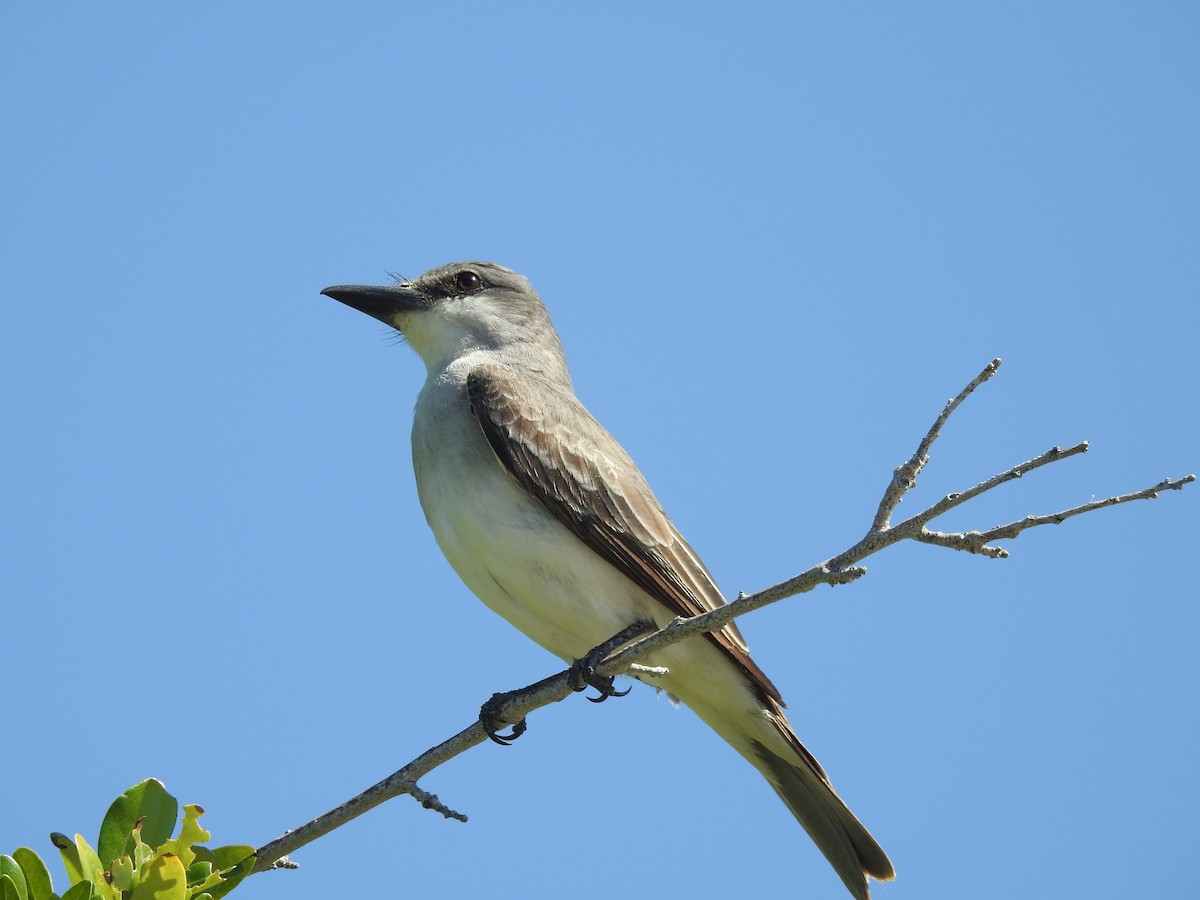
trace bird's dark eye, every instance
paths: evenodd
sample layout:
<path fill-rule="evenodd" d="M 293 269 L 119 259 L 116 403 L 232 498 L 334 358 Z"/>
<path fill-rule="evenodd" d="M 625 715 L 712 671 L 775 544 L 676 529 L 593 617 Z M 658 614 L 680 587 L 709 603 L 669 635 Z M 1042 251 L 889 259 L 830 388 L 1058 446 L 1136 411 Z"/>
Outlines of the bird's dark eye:
<path fill-rule="evenodd" d="M 455 277 L 455 286 L 458 291 L 464 294 L 468 294 L 476 292 L 482 288 L 483 284 L 481 277 L 475 272 L 469 270 L 459 271 Z"/>

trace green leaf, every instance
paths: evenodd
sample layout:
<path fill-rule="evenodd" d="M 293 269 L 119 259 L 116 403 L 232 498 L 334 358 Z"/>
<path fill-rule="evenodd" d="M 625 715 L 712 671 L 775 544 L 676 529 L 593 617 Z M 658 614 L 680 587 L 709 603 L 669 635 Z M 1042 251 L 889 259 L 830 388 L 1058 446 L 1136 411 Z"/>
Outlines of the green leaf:
<path fill-rule="evenodd" d="M 214 866 L 209 862 L 202 862 L 198 861 L 187 867 L 187 883 L 190 889 L 201 884 L 211 875 Z"/>
<path fill-rule="evenodd" d="M 213 868 L 219 870 L 225 870 L 254 856 L 255 848 L 243 845 L 229 845 L 212 849 L 201 846 L 195 847 L 196 856 L 197 860 L 211 863 Z M 251 865 L 254 859 L 250 859 Z"/>
<path fill-rule="evenodd" d="M 196 804 L 186 804 L 184 808 L 184 816 L 180 831 L 179 837 L 164 842 L 159 849 L 159 853 L 172 853 L 178 856 L 185 867 L 190 866 L 196 857 L 193 845 L 210 839 L 211 835 L 199 825 L 199 819 L 204 813 L 203 808 Z"/>
<path fill-rule="evenodd" d="M 141 840 L 140 833 L 140 829 L 136 828 L 133 835 L 133 861 L 135 869 L 139 869 L 148 863 L 148 861 L 154 857 L 155 853 L 154 849 Z"/>
<path fill-rule="evenodd" d="M 62 833 L 55 832 L 50 835 L 51 841 L 61 854 L 68 879 L 74 885 L 86 880 L 78 850 L 73 841 Z M 62 900 L 66 900 L 65 894 Z"/>
<path fill-rule="evenodd" d="M 157 847 L 170 838 L 175 826 L 178 809 L 177 800 L 167 792 L 162 782 L 156 779 L 147 779 L 130 788 L 113 801 L 101 824 L 98 845 L 98 856 L 106 866 L 126 852 L 132 853 L 131 838 L 135 825 L 141 820 L 141 839 L 151 847 Z"/>
<path fill-rule="evenodd" d="M 128 854 L 123 854 L 118 860 L 114 860 L 110 865 L 111 885 L 118 891 L 125 891 L 132 890 L 135 885 L 135 871 L 133 863 Z"/>
<path fill-rule="evenodd" d="M 164 854 L 151 861 L 142 874 L 140 882 L 130 896 L 129 900 L 187 900 L 186 871 L 180 859 L 172 854 Z"/>
<path fill-rule="evenodd" d="M 13 856 L 21 867 L 25 877 L 30 900 L 51 900 L 53 893 L 52 882 L 48 869 L 37 853 L 28 847 L 21 847 L 14 851 Z"/>
<path fill-rule="evenodd" d="M 75 840 L 75 845 L 78 852 L 78 859 L 85 879 L 91 882 L 93 894 L 97 895 L 105 900 L 119 900 L 119 892 L 112 888 L 104 877 L 105 867 L 100 861 L 96 853 L 83 836 L 76 833 Z"/>
<path fill-rule="evenodd" d="M 14 900 L 28 900 L 28 891 L 25 877 L 20 866 L 13 857 L 6 855 L 0 855 L 0 896 L 5 900 L 9 900 L 10 896 Z"/>
<path fill-rule="evenodd" d="M 221 881 L 213 885 L 206 885 L 206 889 L 211 895 L 213 900 L 220 900 L 236 887 L 253 869 L 256 859 L 253 847 L 247 846 L 232 845 L 220 847 L 210 851 L 204 850 L 206 858 L 213 862 L 214 868 L 220 872 Z"/>
<path fill-rule="evenodd" d="M 92 900 L 93 896 L 92 885 L 90 881 L 84 881 L 75 885 L 61 896 L 61 900 Z"/>

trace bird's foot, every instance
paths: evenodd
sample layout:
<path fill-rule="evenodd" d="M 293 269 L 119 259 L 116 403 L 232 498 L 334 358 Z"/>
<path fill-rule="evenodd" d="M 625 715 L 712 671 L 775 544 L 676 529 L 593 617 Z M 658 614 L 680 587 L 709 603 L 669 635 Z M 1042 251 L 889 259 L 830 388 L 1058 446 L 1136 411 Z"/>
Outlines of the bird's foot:
<path fill-rule="evenodd" d="M 496 693 L 480 707 L 479 720 L 490 740 L 502 746 L 508 746 L 528 730 L 524 717 L 511 726 L 512 731 L 508 734 L 499 734 L 503 729 L 509 726 L 508 722 L 499 715 L 500 708 L 513 694 L 509 692 Z"/>
<path fill-rule="evenodd" d="M 584 690 L 589 686 L 595 688 L 599 693 L 598 697 L 586 697 L 590 702 L 599 703 L 611 697 L 621 697 L 629 694 L 631 687 L 619 692 L 614 687 L 614 678 L 610 676 L 601 676 L 596 674 L 595 669 L 609 653 L 608 649 L 602 646 L 594 649 L 573 664 L 570 670 L 570 682 L 572 689 L 577 692 Z"/>

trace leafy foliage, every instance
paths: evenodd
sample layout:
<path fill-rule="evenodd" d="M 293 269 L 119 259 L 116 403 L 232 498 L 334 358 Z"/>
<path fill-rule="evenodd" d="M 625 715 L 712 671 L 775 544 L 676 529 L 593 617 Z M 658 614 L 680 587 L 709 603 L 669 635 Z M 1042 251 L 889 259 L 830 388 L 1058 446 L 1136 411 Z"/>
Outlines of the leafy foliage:
<path fill-rule="evenodd" d="M 228 894 L 252 870 L 255 860 L 253 846 L 225 846 L 210 850 L 202 844 L 212 837 L 198 822 L 204 811 L 199 805 L 185 805 L 179 835 L 172 838 L 180 806 L 157 779 L 148 779 L 128 789 L 112 803 L 101 824 L 95 850 L 79 833 L 73 839 L 56 832 L 49 839 L 60 852 L 71 886 L 61 895 L 54 893 L 49 871 L 35 851 L 23 846 L 9 855 L 0 855 L 0 900 L 218 900 Z"/>

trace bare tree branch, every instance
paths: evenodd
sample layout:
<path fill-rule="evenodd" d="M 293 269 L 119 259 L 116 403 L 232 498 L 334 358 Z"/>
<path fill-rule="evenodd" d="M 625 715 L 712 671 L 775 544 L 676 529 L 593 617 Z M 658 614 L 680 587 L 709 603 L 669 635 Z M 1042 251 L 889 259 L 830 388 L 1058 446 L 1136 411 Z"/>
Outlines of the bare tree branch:
<path fill-rule="evenodd" d="M 917 541 L 968 551 L 999 558 L 1008 557 L 1008 551 L 990 546 L 990 542 L 997 539 L 1014 539 L 1027 529 L 1045 524 L 1060 524 L 1069 518 L 1091 511 L 1135 500 L 1156 499 L 1159 493 L 1166 490 L 1181 490 L 1184 485 L 1195 480 L 1195 475 L 1190 475 L 1174 480 L 1167 478 L 1152 487 L 1129 493 L 1091 502 L 1059 512 L 1038 516 L 1031 515 L 1005 525 L 996 526 L 983 532 L 975 531 L 945 534 L 938 532 L 923 531 L 915 536 Z"/>
<path fill-rule="evenodd" d="M 984 531 L 945 533 L 928 530 L 928 524 L 941 515 L 998 486 L 1044 466 L 1087 452 L 1086 441 L 1064 450 L 1057 446 L 1034 458 L 999 473 L 962 492 L 949 494 L 919 513 L 895 525 L 890 524 L 892 514 L 928 462 L 930 451 L 949 417 L 973 391 L 996 373 L 1001 361 L 995 358 L 944 408 L 909 459 L 895 470 L 867 533 L 849 549 L 785 581 L 749 595 L 742 595 L 723 607 L 692 618 L 679 618 L 650 634 L 630 640 L 631 635 L 647 630 L 634 626 L 597 648 L 603 661 L 594 668 L 599 677 L 633 673 L 643 677 L 665 674 L 665 669 L 640 663 L 649 655 L 667 645 L 696 634 L 717 630 L 734 618 L 824 584 L 832 586 L 850 583 L 867 573 L 857 562 L 905 539 L 996 558 L 1007 557 L 1007 551 L 992 544 L 994 540 L 1015 538 L 1027 529 L 1046 524 L 1058 524 L 1074 516 L 1134 500 L 1155 498 L 1163 490 L 1178 490 L 1195 479 L 1194 475 L 1164 480 L 1151 487 L 1041 516 L 1031 516 Z M 437 797 L 416 786 L 419 779 L 448 760 L 485 741 L 490 737 L 481 717 L 489 717 L 488 727 L 512 724 L 517 735 L 524 730 L 525 717 L 537 709 L 570 696 L 579 687 L 576 673 L 570 668 L 517 691 L 494 695 L 477 721 L 354 798 L 256 850 L 255 871 L 295 865 L 285 855 L 393 797 L 406 793 L 446 817 L 464 821 L 468 818 L 441 803 Z"/>
<path fill-rule="evenodd" d="M 918 446 L 912 457 L 894 471 L 892 480 L 884 494 L 871 527 L 871 531 L 882 531 L 889 526 L 891 516 L 904 494 L 915 487 L 917 477 L 928 461 L 930 449 L 948 418 L 973 391 L 995 374 L 1002 362 L 1000 358 L 994 358 L 957 396 L 949 401 Z"/>
<path fill-rule="evenodd" d="M 1006 482 L 1020 478 L 1025 474 L 1047 465 L 1087 452 L 1089 445 L 1086 441 L 1064 450 L 1055 445 L 1039 456 L 1010 468 L 989 478 L 977 485 L 964 491 L 950 494 L 924 511 L 901 523 L 895 528 L 900 529 L 920 528 L 933 519 Z"/>

